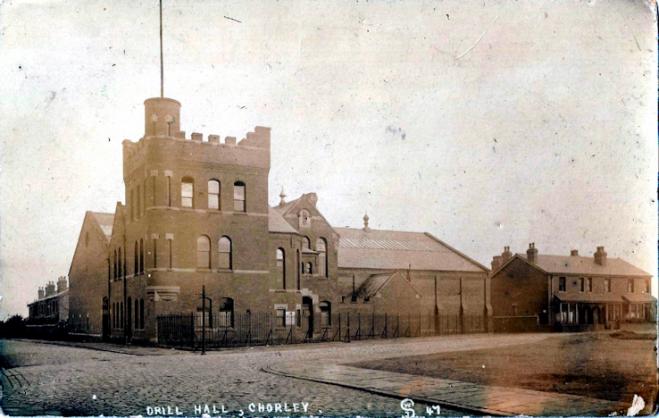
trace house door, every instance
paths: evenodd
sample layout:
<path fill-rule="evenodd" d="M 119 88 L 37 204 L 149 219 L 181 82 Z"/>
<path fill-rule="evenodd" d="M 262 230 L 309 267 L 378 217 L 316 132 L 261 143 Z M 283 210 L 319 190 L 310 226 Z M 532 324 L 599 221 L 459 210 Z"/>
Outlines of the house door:
<path fill-rule="evenodd" d="M 313 336 L 314 328 L 314 318 L 313 303 L 311 297 L 305 296 L 302 300 L 302 314 L 305 319 L 306 325 L 305 338 L 310 338 Z"/>

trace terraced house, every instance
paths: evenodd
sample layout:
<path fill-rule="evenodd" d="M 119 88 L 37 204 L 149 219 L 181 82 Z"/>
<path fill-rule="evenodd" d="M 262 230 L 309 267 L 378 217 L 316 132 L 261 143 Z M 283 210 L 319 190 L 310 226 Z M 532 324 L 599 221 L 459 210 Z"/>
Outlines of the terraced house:
<path fill-rule="evenodd" d="M 603 246 L 598 247 L 592 256 L 580 256 L 577 250 L 571 250 L 570 255 L 550 255 L 540 254 L 532 242 L 525 254 L 512 254 L 509 247 L 505 247 L 501 255 L 493 256 L 491 278 L 494 327 L 503 330 L 533 329 L 537 326 L 545 326 L 559 330 L 579 330 L 617 328 L 621 322 L 655 322 L 656 310 L 656 300 L 651 294 L 651 275 L 622 259 L 609 257 Z"/>
<path fill-rule="evenodd" d="M 156 340 L 156 317 L 177 313 L 199 314 L 209 327 L 233 328 L 236 316 L 269 312 L 281 328 L 294 325 L 308 336 L 318 335 L 332 320 L 332 313 L 345 312 L 433 313 L 477 318 L 477 330 L 486 331 L 491 308 L 489 304 L 488 269 L 430 234 L 371 230 L 366 216 L 363 228 L 334 228 L 317 208 L 318 195 L 310 192 L 288 202 L 282 190 L 279 204 L 271 208 L 268 203 L 271 136 L 269 128 L 257 127 L 242 139 L 192 133 L 189 138 L 180 128 L 180 102 L 162 97 L 145 100 L 144 136 L 137 141 L 123 141 L 123 175 L 125 187 L 125 204 L 118 201 L 114 214 L 87 213 L 71 267 L 71 323 L 77 332 L 139 340 Z M 202 287 L 208 300 L 201 306 Z"/>

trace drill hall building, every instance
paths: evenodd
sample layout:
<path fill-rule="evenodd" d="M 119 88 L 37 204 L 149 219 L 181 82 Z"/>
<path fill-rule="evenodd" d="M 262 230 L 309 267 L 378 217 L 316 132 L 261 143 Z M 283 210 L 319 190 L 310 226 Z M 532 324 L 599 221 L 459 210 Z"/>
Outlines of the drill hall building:
<path fill-rule="evenodd" d="M 308 193 L 288 202 L 282 190 L 280 204 L 269 207 L 270 128 L 258 127 L 241 139 L 192 133 L 188 139 L 180 126 L 180 102 L 165 97 L 146 99 L 144 136 L 136 142 L 123 140 L 123 173 L 126 203 L 117 202 L 114 214 L 86 212 L 70 270 L 70 326 L 73 333 L 136 340 L 157 341 L 157 317 L 177 313 L 196 313 L 202 310 L 202 287 L 207 298 L 204 319 L 210 327 L 233 328 L 236 315 L 270 313 L 280 327 L 294 324 L 310 337 L 319 335 L 337 312 L 408 314 L 421 311 L 436 314 L 468 315 L 479 319 L 479 331 L 485 331 L 490 314 L 488 269 L 428 233 L 372 230 L 365 215 L 363 228 L 334 228 L 318 210 L 316 193 Z"/>

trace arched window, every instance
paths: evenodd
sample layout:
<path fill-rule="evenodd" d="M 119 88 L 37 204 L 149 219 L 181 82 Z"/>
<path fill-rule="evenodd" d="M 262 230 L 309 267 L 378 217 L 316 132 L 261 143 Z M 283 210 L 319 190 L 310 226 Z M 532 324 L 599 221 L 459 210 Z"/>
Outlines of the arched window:
<path fill-rule="evenodd" d="M 119 276 L 117 276 L 121 279 L 124 268 L 123 263 L 124 261 L 122 255 L 122 251 L 121 246 L 118 250 L 118 268 Z"/>
<path fill-rule="evenodd" d="M 144 239 L 142 238 L 140 238 L 140 273 L 144 273 Z"/>
<path fill-rule="evenodd" d="M 134 275 L 137 276 L 139 272 L 139 264 L 138 241 L 135 241 L 134 248 Z"/>
<path fill-rule="evenodd" d="M 189 177 L 184 177 L 181 181 L 181 207 L 193 208 L 194 184 L 194 180 Z"/>
<path fill-rule="evenodd" d="M 286 289 L 286 282 L 285 259 L 285 254 L 283 248 L 278 248 L 276 251 L 276 267 L 279 280 L 281 284 L 282 289 Z"/>
<path fill-rule="evenodd" d="M 118 267 L 117 258 L 117 252 L 116 248 L 113 252 L 113 277 L 115 280 L 118 276 L 118 270 L 117 265 Z"/>
<path fill-rule="evenodd" d="M 241 181 L 234 182 L 234 211 L 241 212 L 246 212 L 246 188 L 245 184 Z"/>
<path fill-rule="evenodd" d="M 316 242 L 316 250 L 318 253 L 318 274 L 324 277 L 328 277 L 328 273 L 327 256 L 326 249 L 327 247 L 325 238 L 318 238 Z"/>
<path fill-rule="evenodd" d="M 220 209 L 220 181 L 213 179 L 208 181 L 208 209 Z"/>
<path fill-rule="evenodd" d="M 310 227 L 311 223 L 311 218 L 309 213 L 306 209 L 302 209 L 298 214 L 299 227 Z"/>
<path fill-rule="evenodd" d="M 232 243 L 229 237 L 223 236 L 218 242 L 218 268 L 225 269 L 232 269 Z"/>
<path fill-rule="evenodd" d="M 203 235 L 198 237 L 197 242 L 197 267 L 210 269 L 211 265 L 210 254 L 210 240 L 207 236 Z"/>
<path fill-rule="evenodd" d="M 320 319 L 320 323 L 321 327 L 327 327 L 331 326 L 331 303 L 327 301 L 322 301 L 319 305 L 321 315 Z"/>
<path fill-rule="evenodd" d="M 229 298 L 221 298 L 219 308 L 219 327 L 234 327 L 234 303 L 233 299 Z"/>
<path fill-rule="evenodd" d="M 309 238 L 305 236 L 302 241 L 302 248 L 304 251 L 308 251 L 311 250 L 311 243 Z"/>
<path fill-rule="evenodd" d="M 134 316 L 134 329 L 139 329 L 139 300 L 137 299 L 135 299 L 134 304 L 135 305 L 134 308 L 135 315 Z"/>

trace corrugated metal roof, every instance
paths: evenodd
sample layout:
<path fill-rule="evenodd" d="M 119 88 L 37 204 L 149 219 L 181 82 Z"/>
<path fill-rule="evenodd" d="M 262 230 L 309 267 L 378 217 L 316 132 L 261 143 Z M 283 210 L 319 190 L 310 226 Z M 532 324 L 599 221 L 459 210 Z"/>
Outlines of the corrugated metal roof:
<path fill-rule="evenodd" d="M 535 264 L 547 273 L 556 274 L 572 274 L 595 275 L 628 276 L 651 276 L 650 274 L 619 258 L 607 258 L 605 266 L 600 265 L 595 262 L 593 257 L 550 255 L 545 255 L 539 254 Z M 522 258 L 526 259 L 526 254 L 517 254 Z"/>
<path fill-rule="evenodd" d="M 455 271 L 482 272 L 484 268 L 451 248 L 443 244 L 424 233 L 399 231 L 376 230 L 370 229 L 366 232 L 362 229 L 344 228 L 334 228 L 340 236 L 338 254 L 338 267 L 343 268 L 360 268 L 402 270 L 410 268 L 414 270 Z"/>
<path fill-rule="evenodd" d="M 103 232 L 107 239 L 111 238 L 114 219 L 114 214 L 110 213 L 94 212 L 90 212 Z"/>
<path fill-rule="evenodd" d="M 270 232 L 289 233 L 298 233 L 282 216 L 279 211 L 269 207 L 268 218 L 268 227 Z"/>

